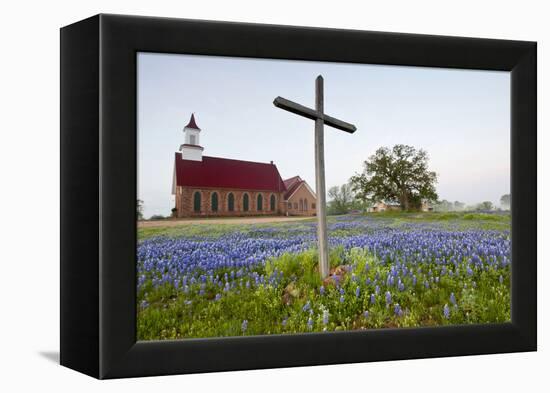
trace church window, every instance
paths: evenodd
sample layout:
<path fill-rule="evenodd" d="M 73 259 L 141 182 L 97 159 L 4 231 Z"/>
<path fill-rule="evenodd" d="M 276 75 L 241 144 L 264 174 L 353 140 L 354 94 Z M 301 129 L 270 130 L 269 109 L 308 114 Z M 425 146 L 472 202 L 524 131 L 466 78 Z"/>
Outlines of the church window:
<path fill-rule="evenodd" d="M 258 194 L 257 201 L 257 209 L 258 211 L 262 211 L 263 209 L 263 199 L 262 194 Z"/>
<path fill-rule="evenodd" d="M 298 209 L 298 204 L 296 201 L 294 204 L 294 208 L 295 210 Z"/>
<path fill-rule="evenodd" d="M 217 212 L 218 210 L 218 194 L 215 192 L 214 192 L 211 197 L 211 209 L 213 212 Z"/>
<path fill-rule="evenodd" d="M 292 203 L 289 202 L 288 205 L 288 209 L 291 210 L 292 208 Z"/>
<path fill-rule="evenodd" d="M 308 202 L 306 198 L 304 201 L 304 210 L 306 210 L 307 212 L 308 208 Z"/>
<path fill-rule="evenodd" d="M 243 196 L 243 211 L 245 211 L 245 212 L 249 210 L 249 198 L 248 194 L 245 193 Z"/>
<path fill-rule="evenodd" d="M 197 213 L 201 211 L 201 196 L 200 192 L 195 192 L 194 197 L 194 204 L 193 202 L 194 208 L 194 212 L 198 212 Z"/>
<path fill-rule="evenodd" d="M 303 211 L 304 209 L 303 201 L 301 198 L 299 201 L 299 207 L 300 211 Z"/>
<path fill-rule="evenodd" d="M 316 207 L 315 203 L 312 203 L 311 206 L 312 209 L 315 209 Z"/>
<path fill-rule="evenodd" d="M 275 211 L 276 204 L 276 200 L 275 195 L 271 195 L 270 200 L 270 209 L 271 211 Z"/>
<path fill-rule="evenodd" d="M 233 193 L 229 193 L 228 196 L 228 211 L 232 212 L 233 210 L 234 212 L 234 197 Z"/>
<path fill-rule="evenodd" d="M 196 143 L 196 136 L 194 135 L 190 135 L 190 143 L 191 145 L 195 145 Z"/>

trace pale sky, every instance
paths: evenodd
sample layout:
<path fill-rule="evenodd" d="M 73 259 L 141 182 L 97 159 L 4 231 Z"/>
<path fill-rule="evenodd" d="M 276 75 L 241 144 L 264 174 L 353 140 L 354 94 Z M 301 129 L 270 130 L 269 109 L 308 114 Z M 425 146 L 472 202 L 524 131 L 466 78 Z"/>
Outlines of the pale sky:
<path fill-rule="evenodd" d="M 145 218 L 155 214 L 169 215 L 174 203 L 171 188 L 174 153 L 184 141 L 183 129 L 193 111 L 201 130 L 200 143 L 204 148 L 203 155 L 263 162 L 274 161 L 284 179 L 300 174 L 315 190 L 313 121 L 276 108 L 272 102 L 277 95 L 310 107 L 314 106 L 315 77 L 320 74 L 325 78 L 325 113 L 357 125 L 357 132 L 350 134 L 325 126 L 325 159 L 327 188 L 347 182 L 350 177 L 363 169 L 362 163 L 381 146 L 391 147 L 396 144 L 408 144 L 428 151 L 430 170 L 437 172 L 439 179 L 436 188 L 440 198 L 472 204 L 488 200 L 498 205 L 500 197 L 510 191 L 510 72 L 299 61 L 171 54 L 138 53 L 138 198 L 143 200 Z"/>

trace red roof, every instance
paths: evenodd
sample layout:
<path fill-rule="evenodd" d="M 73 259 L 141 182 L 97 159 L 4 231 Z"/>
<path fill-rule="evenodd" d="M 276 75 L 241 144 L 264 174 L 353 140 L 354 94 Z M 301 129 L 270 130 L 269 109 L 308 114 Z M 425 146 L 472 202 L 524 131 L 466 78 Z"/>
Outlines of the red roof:
<path fill-rule="evenodd" d="M 284 180 L 284 184 L 287 190 L 284 196 L 284 199 L 287 200 L 301 184 L 305 182 L 306 181 L 302 180 L 299 176 L 294 176 L 294 177 Z"/>
<path fill-rule="evenodd" d="M 185 128 L 190 128 L 200 130 L 200 129 L 197 125 L 195 120 L 194 113 L 192 113 L 189 123 L 187 124 Z"/>
<path fill-rule="evenodd" d="M 183 160 L 180 152 L 176 152 L 175 158 L 176 174 L 176 181 L 178 186 L 224 188 L 282 192 L 287 190 L 278 171 L 277 167 L 273 164 L 253 162 L 222 158 L 203 156 L 201 161 Z"/>

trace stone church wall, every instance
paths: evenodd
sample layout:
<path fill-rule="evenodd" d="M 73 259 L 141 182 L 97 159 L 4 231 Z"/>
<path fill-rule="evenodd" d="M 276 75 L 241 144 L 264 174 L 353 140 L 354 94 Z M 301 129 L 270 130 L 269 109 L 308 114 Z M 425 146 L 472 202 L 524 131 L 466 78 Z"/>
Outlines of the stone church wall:
<path fill-rule="evenodd" d="M 295 216 L 312 216 L 316 215 L 316 199 L 314 195 L 310 193 L 306 186 L 302 185 L 298 189 L 289 199 L 287 207 L 288 215 Z"/>
<path fill-rule="evenodd" d="M 194 188 L 177 186 L 176 202 L 177 218 L 190 217 L 209 217 L 232 216 L 239 216 L 286 215 L 286 205 L 284 202 L 284 193 L 276 193 L 267 191 L 249 190 L 239 190 L 206 188 Z M 201 196 L 200 212 L 196 212 L 194 208 L 194 195 L 198 192 Z M 218 196 L 218 204 L 217 211 L 214 211 L 212 204 L 212 196 L 216 192 Z M 229 211 L 229 195 L 231 192 L 234 197 L 234 207 L 233 211 Z M 244 211 L 243 200 L 245 194 L 248 194 L 249 201 L 248 206 L 248 211 Z M 259 193 L 263 197 L 262 210 L 258 210 L 257 202 Z M 271 195 L 275 195 L 275 209 L 271 210 L 270 201 Z"/>

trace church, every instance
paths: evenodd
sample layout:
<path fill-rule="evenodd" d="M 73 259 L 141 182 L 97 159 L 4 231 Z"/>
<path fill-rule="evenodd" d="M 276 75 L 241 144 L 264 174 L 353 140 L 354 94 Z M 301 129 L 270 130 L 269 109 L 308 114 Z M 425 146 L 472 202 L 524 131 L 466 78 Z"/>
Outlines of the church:
<path fill-rule="evenodd" d="M 311 216 L 316 215 L 316 195 L 309 185 L 298 176 L 283 180 L 274 162 L 263 163 L 216 157 L 203 156 L 204 147 L 200 145 L 200 129 L 193 114 L 183 130 L 184 142 L 175 154 L 172 193 L 175 197 L 175 207 L 174 216 L 178 218 L 191 217 L 245 216 L 282 215 Z"/>

